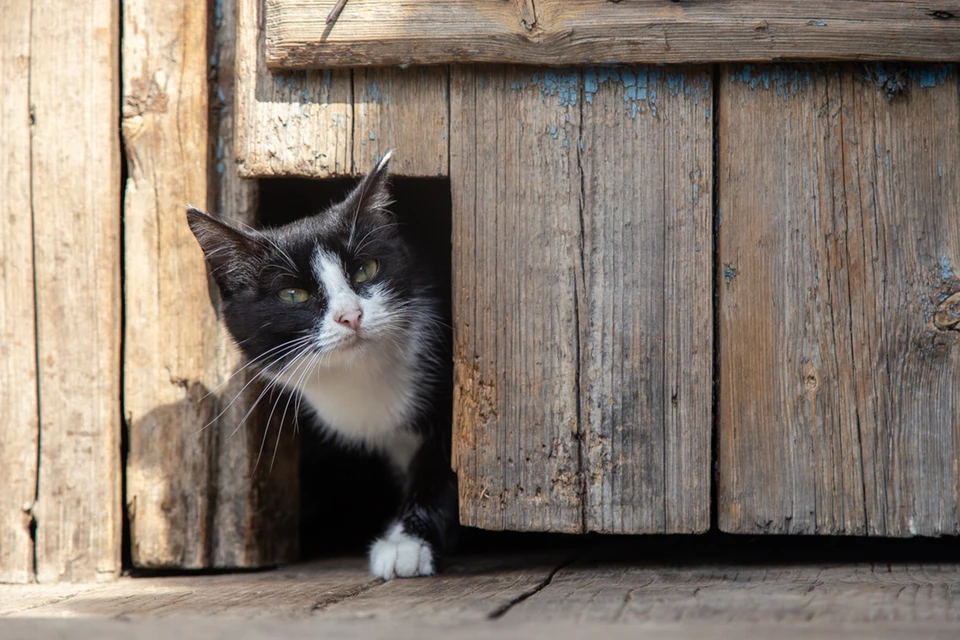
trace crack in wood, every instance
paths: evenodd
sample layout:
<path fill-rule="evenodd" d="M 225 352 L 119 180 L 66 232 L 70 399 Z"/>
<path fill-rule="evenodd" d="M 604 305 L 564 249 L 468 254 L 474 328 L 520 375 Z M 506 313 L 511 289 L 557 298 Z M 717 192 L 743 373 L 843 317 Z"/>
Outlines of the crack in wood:
<path fill-rule="evenodd" d="M 576 559 L 572 557 L 558 564 L 540 583 L 530 589 L 522 593 L 496 609 L 487 616 L 488 620 L 496 620 L 500 619 L 513 608 L 542 591 L 551 584 L 552 580 L 559 571 L 573 563 Z"/>

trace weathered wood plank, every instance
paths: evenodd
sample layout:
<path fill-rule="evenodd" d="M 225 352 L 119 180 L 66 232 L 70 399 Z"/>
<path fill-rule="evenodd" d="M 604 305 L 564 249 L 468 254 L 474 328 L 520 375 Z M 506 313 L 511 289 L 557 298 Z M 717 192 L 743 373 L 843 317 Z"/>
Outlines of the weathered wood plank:
<path fill-rule="evenodd" d="M 734 68 L 724 70 L 720 106 L 720 285 L 719 524 L 729 532 L 838 533 L 896 536 L 957 534 L 960 528 L 960 332 L 934 325 L 937 307 L 960 288 L 953 266 L 960 263 L 960 138 L 943 132 L 960 122 L 954 67 L 844 67 L 833 70 L 802 67 Z"/>
<path fill-rule="evenodd" d="M 542 530 L 578 532 L 583 529 L 578 435 L 577 368 L 578 333 L 576 286 L 580 264 L 580 204 L 578 72 L 512 68 L 464 67 L 451 71 L 452 126 L 451 173 L 452 178 L 454 350 L 455 374 L 454 463 L 459 469 L 462 523 L 489 529 Z"/>
<path fill-rule="evenodd" d="M 341 70 L 294 72 L 272 71 L 266 68 L 263 57 L 262 0 L 237 0 L 239 6 L 237 83 L 238 97 L 236 166 L 243 177 L 269 177 L 300 176 L 321 178 L 365 173 L 387 149 L 395 149 L 394 174 L 426 177 L 447 176 L 449 140 L 447 119 L 449 106 L 447 69 L 438 68 Z"/>
<path fill-rule="evenodd" d="M 236 75 L 237 102 L 236 157 L 237 169 L 242 177 L 299 176 L 326 177 L 351 173 L 352 143 L 351 73 L 347 70 L 298 72 L 273 74 L 267 70 L 263 58 L 262 0 L 237 0 L 237 42 Z"/>
<path fill-rule="evenodd" d="M 509 625 L 522 622 L 617 623 L 628 625 L 709 623 L 715 630 L 731 623 L 809 628 L 818 625 L 873 625 L 877 632 L 892 621 L 920 624 L 948 624 L 960 629 L 960 612 L 952 601 L 960 588 L 960 574 L 956 565 L 917 564 L 793 565 L 752 567 L 747 565 L 691 566 L 632 566 L 620 562 L 603 565 L 575 565 L 561 569 L 541 591 L 510 609 L 502 620 Z"/>
<path fill-rule="evenodd" d="M 317 609 L 383 585 L 383 581 L 370 577 L 364 559 L 333 560 L 261 573 L 244 573 L 213 576 L 177 576 L 166 578 L 124 579 L 97 589 L 80 591 L 51 602 L 13 612 L 15 616 L 38 618 L 108 616 L 164 617 L 176 616 L 213 617 L 222 616 L 252 618 L 264 617 L 294 619 L 310 617 Z"/>
<path fill-rule="evenodd" d="M 581 137 L 585 277 L 581 311 L 581 367 L 582 421 L 585 426 L 585 511 L 586 529 L 614 533 L 693 532 L 709 528 L 712 379 L 712 263 L 711 259 L 712 91 L 709 70 L 687 69 L 668 72 L 653 68 L 587 69 L 584 79 L 583 123 Z"/>
<path fill-rule="evenodd" d="M 66 4 L 49 0 L 32 2 L 30 58 L 30 102 L 33 110 L 31 188 L 35 225 L 34 234 L 41 439 L 37 501 L 33 511 L 37 521 L 36 556 L 38 581 L 92 581 L 114 578 L 120 570 L 121 509 L 120 430 L 120 182 L 119 107 L 119 5 L 109 0 Z"/>
<path fill-rule="evenodd" d="M 125 298 L 127 313 L 124 371 L 124 409 L 128 424 L 127 499 L 133 562 L 138 567 L 191 568 L 260 566 L 292 559 L 296 555 L 297 459 L 288 438 L 280 449 L 275 473 L 269 473 L 274 441 L 265 442 L 266 412 L 252 409 L 262 390 L 244 369 L 239 356 L 219 326 L 202 255 L 183 217 L 187 201 L 215 210 L 241 224 L 255 223 L 255 188 L 239 179 L 222 158 L 232 156 L 232 127 L 235 3 L 227 0 L 211 25 L 206 6 L 187 2 L 157 4 L 141 0 L 129 0 L 124 11 L 124 138 L 130 169 L 125 202 Z M 210 92 L 208 29 L 217 28 L 218 85 Z M 267 452 L 263 464 L 254 468 L 262 446 Z M 214 95 L 214 110 L 209 109 L 208 94 Z"/>
<path fill-rule="evenodd" d="M 420 67 L 407 69 L 385 68 L 360 68 L 353 71 L 354 111 L 353 172 L 363 174 L 372 169 L 387 150 L 395 149 L 391 165 L 391 174 L 414 176 L 446 176 L 448 172 L 449 139 L 448 132 L 448 69 L 444 67 Z"/>
<path fill-rule="evenodd" d="M 677 2 L 673 0 L 650 0 L 624 3 L 607 0 L 544 0 L 505 3 L 501 0 L 351 0 L 333 25 L 325 21 L 336 0 L 266 0 L 266 62 L 269 67 L 286 68 L 453 63 L 510 63 L 558 65 L 614 63 L 682 63 L 724 61 L 823 60 L 909 60 L 952 61 L 960 57 L 960 2 L 952 0 L 862 0 L 854 2 L 791 0 L 773 3 L 763 0 L 732 0 L 705 2 Z"/>
<path fill-rule="evenodd" d="M 572 554 L 567 551 L 517 554 L 495 554 L 485 557 L 458 557 L 437 577 L 426 580 L 394 580 L 379 587 L 318 609 L 316 617 L 322 620 L 349 619 L 390 619 L 409 623 L 417 620 L 474 622 L 497 617 L 518 601 L 537 592 L 557 568 L 571 559 Z"/>
<path fill-rule="evenodd" d="M 38 434 L 36 324 L 34 296 L 32 206 L 31 201 L 30 108 L 29 85 L 31 4 L 11 0 L 0 0 L 0 15 L 4 16 L 0 29 L 0 147 L 0 245 L 0 423 L 4 431 L 0 443 L 0 543 L 0 582 L 26 583 L 33 579 L 32 505 L 36 496 Z"/>

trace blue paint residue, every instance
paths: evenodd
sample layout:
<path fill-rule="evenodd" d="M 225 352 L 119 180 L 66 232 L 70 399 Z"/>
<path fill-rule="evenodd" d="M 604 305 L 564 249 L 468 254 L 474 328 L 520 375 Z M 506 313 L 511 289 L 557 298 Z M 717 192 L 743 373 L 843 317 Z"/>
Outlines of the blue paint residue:
<path fill-rule="evenodd" d="M 373 141 L 374 140 L 376 139 L 373 131 L 370 131 L 369 136 L 369 140 Z"/>
<path fill-rule="evenodd" d="M 938 175 L 939 177 L 943 177 L 943 173 L 942 166 L 941 162 L 938 161 L 937 166 L 938 171 Z"/>
<path fill-rule="evenodd" d="M 742 83 L 748 85 L 750 89 L 755 91 L 761 88 L 768 90 L 772 87 L 780 97 L 789 97 L 805 91 L 807 87 L 812 81 L 811 74 L 807 71 L 785 66 L 773 65 L 758 66 L 745 64 L 729 76 L 732 83 Z"/>
<path fill-rule="evenodd" d="M 544 104 L 551 98 L 556 98 L 560 106 L 576 106 L 579 90 L 579 72 L 561 72 L 549 70 L 539 74 L 534 74 L 531 79 L 531 84 L 539 85 Z"/>
<path fill-rule="evenodd" d="M 371 81 L 368 86 L 366 91 L 367 95 L 372 102 L 379 104 L 383 103 L 383 94 L 376 81 Z"/>
<path fill-rule="evenodd" d="M 947 256 L 942 254 L 940 258 L 941 274 L 941 279 L 944 281 L 950 280 L 954 278 L 954 272 Z"/>

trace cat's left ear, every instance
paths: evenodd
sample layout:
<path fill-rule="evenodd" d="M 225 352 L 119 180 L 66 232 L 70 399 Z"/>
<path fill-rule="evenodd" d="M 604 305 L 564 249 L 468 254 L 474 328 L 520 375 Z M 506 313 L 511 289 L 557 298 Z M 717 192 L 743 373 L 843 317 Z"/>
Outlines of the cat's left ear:
<path fill-rule="evenodd" d="M 389 189 L 389 167 L 393 152 L 392 150 L 388 150 L 373 169 L 367 174 L 345 200 L 345 204 L 348 212 L 353 212 L 355 216 L 376 211 L 388 214 L 388 208 L 392 202 Z"/>

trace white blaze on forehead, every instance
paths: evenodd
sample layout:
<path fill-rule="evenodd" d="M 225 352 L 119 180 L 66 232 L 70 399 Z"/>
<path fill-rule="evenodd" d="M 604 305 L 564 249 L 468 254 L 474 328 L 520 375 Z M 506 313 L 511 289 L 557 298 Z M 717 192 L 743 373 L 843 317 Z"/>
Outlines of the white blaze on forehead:
<path fill-rule="evenodd" d="M 346 278 L 342 264 L 338 257 L 317 247 L 312 258 L 311 266 L 317 279 L 322 285 L 327 298 L 332 308 L 342 302 L 357 302 L 357 297 Z"/>

